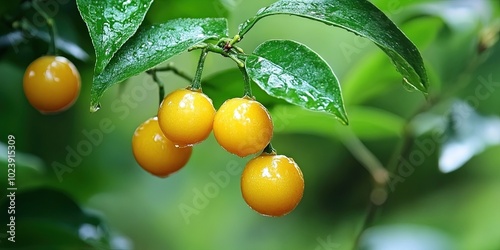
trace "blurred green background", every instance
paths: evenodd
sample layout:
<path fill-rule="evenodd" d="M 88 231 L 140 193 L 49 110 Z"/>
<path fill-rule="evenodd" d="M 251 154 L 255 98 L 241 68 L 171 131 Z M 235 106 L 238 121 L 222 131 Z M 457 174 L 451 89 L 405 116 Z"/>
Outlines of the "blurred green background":
<path fill-rule="evenodd" d="M 0 180 L 1 206 L 0 245 L 2 249 L 313 249 L 351 249 L 366 217 L 373 182 L 369 173 L 346 146 L 342 135 L 346 130 L 330 116 L 306 111 L 263 96 L 262 101 L 271 111 L 275 125 L 273 144 L 278 152 L 294 158 L 303 171 L 306 186 L 303 200 L 293 212 L 282 218 L 263 217 L 251 210 L 242 199 L 239 188 L 239 175 L 232 175 L 225 169 L 235 165 L 241 171 L 250 157 L 242 159 L 224 151 L 211 135 L 208 140 L 196 146 L 188 165 L 177 173 L 165 179 L 156 178 L 142 170 L 136 163 L 131 152 L 131 139 L 136 126 L 157 113 L 158 91 L 150 77 L 143 73 L 105 92 L 100 112 L 89 114 L 89 98 L 94 62 L 92 45 L 86 28 L 73 1 L 52 0 L 50 7 L 60 38 L 77 47 L 67 46 L 63 54 L 75 63 L 83 77 L 81 95 L 72 109 L 57 115 L 42 115 L 29 105 L 22 92 L 22 74 L 29 63 L 46 52 L 46 26 L 36 26 L 37 33 L 25 33 L 24 38 L 12 27 L 12 20 L 33 17 L 33 12 L 19 13 L 21 1 L 11 1 L 1 7 L 0 88 L 0 159 L 6 167 L 8 135 L 15 135 L 17 172 L 16 223 L 16 244 L 7 241 L 7 169 L 3 168 Z M 500 152 L 499 141 L 487 141 L 500 132 L 496 117 L 500 115 L 500 47 L 496 42 L 500 24 L 499 1 L 475 0 L 426 1 L 422 0 L 373 0 L 374 4 L 395 21 L 421 51 L 429 73 L 432 105 L 427 107 L 421 94 L 408 91 L 401 85 L 402 79 L 383 52 L 368 41 L 343 30 L 296 17 L 276 16 L 263 19 L 247 35 L 240 45 L 247 53 L 267 39 L 292 39 L 307 45 L 325 58 L 340 79 L 351 124 L 349 128 L 385 166 L 406 137 L 410 141 L 404 156 L 409 163 L 410 169 L 397 169 L 390 181 L 399 181 L 389 192 L 389 200 L 377 214 L 375 222 L 361 237 L 360 249 L 459 249 L 500 250 Z M 232 36 L 239 24 L 273 1 L 228 0 L 182 1 L 156 0 L 145 18 L 147 23 L 156 23 L 179 17 L 228 17 Z M 231 61 L 216 55 L 209 55 L 203 77 L 209 85 L 204 89 L 218 107 L 224 99 L 235 97 L 233 89 L 242 89 L 243 83 Z M 449 174 L 439 170 L 438 162 L 447 144 L 454 139 L 467 147 L 472 138 L 480 138 L 475 142 L 484 145 Z M 198 54 L 194 52 L 180 55 L 171 60 L 176 66 L 194 76 Z M 168 72 L 160 75 L 169 91 L 189 85 L 186 81 Z M 477 111 L 472 116 L 450 111 L 460 98 Z M 483 120 L 492 121 L 492 134 L 483 134 Z M 443 141 L 432 139 L 443 133 L 451 134 L 451 139 Z M 469 126 L 465 131 L 453 125 L 457 120 Z M 458 157 L 468 152 L 451 151 Z M 100 129 L 111 124 L 109 130 Z"/>

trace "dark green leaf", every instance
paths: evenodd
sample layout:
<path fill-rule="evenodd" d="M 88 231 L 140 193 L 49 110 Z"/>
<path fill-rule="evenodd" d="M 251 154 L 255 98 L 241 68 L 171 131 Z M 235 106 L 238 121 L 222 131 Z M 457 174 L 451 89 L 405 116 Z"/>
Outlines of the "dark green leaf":
<path fill-rule="evenodd" d="M 387 59 L 381 51 L 374 51 L 358 61 L 359 62 L 349 69 L 348 73 L 342 78 L 343 90 L 343 95 L 347 105 L 352 104 L 357 104 L 365 102 L 374 97 L 390 91 L 392 86 L 401 81 L 399 74 L 387 63 Z M 403 28 L 416 44 L 421 48 L 428 48 L 430 44 L 434 41 L 443 24 L 440 19 L 431 17 L 421 18 L 405 23 Z M 440 86 L 440 80 L 436 77 L 432 67 L 428 67 L 427 72 L 432 82 L 435 91 Z M 427 64 L 427 66 L 431 66 L 433 64 Z"/>
<path fill-rule="evenodd" d="M 376 44 L 391 58 L 397 69 L 402 75 L 406 82 L 416 89 L 427 94 L 428 81 L 422 58 L 418 50 L 415 46 L 384 13 L 368 1 L 362 0 L 352 1 L 354 0 L 281 0 L 259 11 L 256 16 L 248 20 L 240 26 L 240 36 L 243 37 L 261 18 L 272 15 L 281 14 L 293 15 L 307 18 L 319 21 L 329 25 L 337 26 L 369 39 Z"/>
<path fill-rule="evenodd" d="M 94 82 L 91 91 L 91 111 L 96 111 L 98 106 L 98 102 L 104 91 L 116 83 L 145 71 L 163 62 L 180 53 L 185 51 L 192 46 L 209 39 L 216 39 L 227 36 L 228 31 L 226 19 L 220 18 L 206 18 L 204 19 L 175 19 L 162 24 L 154 25 L 142 28 L 119 50 L 102 73 L 94 77 Z"/>
<path fill-rule="evenodd" d="M 106 66 L 114 55 L 123 45 L 136 31 L 142 22 L 153 0 L 108 0 L 104 1 L 100 0 L 77 0 L 77 5 L 81 15 L 88 28 L 96 54 L 96 62 L 95 73 L 98 74 L 103 71 Z"/>
<path fill-rule="evenodd" d="M 100 218 L 83 210 L 74 200 L 65 193 L 49 188 L 38 188 L 15 193 L 15 214 L 7 214 L 10 198 L 5 196 L 0 203 L 0 208 L 7 213 L 2 214 L 2 221 L 10 221 L 10 216 L 15 215 L 16 231 L 16 247 L 20 247 L 24 249 L 75 249 L 108 249 L 113 248 L 107 227 Z M 0 247 L 9 246 L 7 245 L 1 245 L 10 241 L 2 241 Z"/>
<path fill-rule="evenodd" d="M 203 92 L 211 98 L 216 109 L 221 106 L 224 101 L 230 98 L 239 97 L 243 96 L 244 92 L 243 76 L 239 69 L 234 68 L 214 74 L 203 80 Z M 259 87 L 252 82 L 252 93 L 255 98 L 266 107 L 270 109 L 277 104 L 287 104 L 286 102 L 280 99 L 270 96 Z"/>
<path fill-rule="evenodd" d="M 348 121 L 343 102 L 339 83 L 331 68 L 322 58 L 309 48 L 296 42 L 287 40 L 272 40 L 262 43 L 246 60 L 246 65 L 249 76 L 255 82 L 265 91 L 272 96 L 283 99 L 290 103 L 315 111 L 323 111 L 328 112 L 336 116 L 343 123 L 347 125 Z"/>

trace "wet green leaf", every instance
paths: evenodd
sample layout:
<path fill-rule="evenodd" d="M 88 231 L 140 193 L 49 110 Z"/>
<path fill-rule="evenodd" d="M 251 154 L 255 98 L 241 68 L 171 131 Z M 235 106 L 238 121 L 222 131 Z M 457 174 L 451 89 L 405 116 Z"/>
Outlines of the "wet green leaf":
<path fill-rule="evenodd" d="M 158 24 L 146 27 L 140 28 L 136 34 L 119 50 L 102 73 L 94 77 L 94 81 L 91 91 L 91 111 L 96 111 L 98 106 L 98 102 L 104 91 L 116 83 L 123 81 L 131 77 L 147 70 L 163 62 L 180 53 L 185 51 L 192 46 L 209 39 L 216 39 L 227 36 L 228 31 L 226 19 L 220 18 L 206 18 L 204 19 L 175 19 L 162 24 Z"/>
<path fill-rule="evenodd" d="M 427 93 L 428 81 L 422 58 L 417 48 L 384 13 L 368 1 L 336 0 L 281 0 L 259 11 L 256 16 L 248 20 L 241 25 L 239 34 L 243 37 L 258 21 L 264 17 L 272 15 L 281 14 L 293 15 L 312 19 L 327 24 L 343 28 L 356 34 L 369 39 L 377 45 L 391 58 L 397 69 L 410 85 L 414 88 L 424 93 Z"/>
<path fill-rule="evenodd" d="M 222 105 L 224 101 L 231 98 L 238 97 L 242 97 L 244 93 L 244 82 L 242 74 L 240 70 L 234 68 L 217 73 L 206 78 L 203 82 L 203 92 L 211 98 L 216 109 Z M 277 104 L 287 104 L 286 102 L 280 99 L 270 96 L 259 87 L 252 82 L 252 93 L 255 98 L 266 107 L 270 109 Z"/>
<path fill-rule="evenodd" d="M 375 97 L 390 91 L 395 84 L 401 82 L 399 74 L 387 62 L 387 57 L 380 51 L 374 51 L 367 55 L 354 65 L 342 79 L 343 89 L 343 94 L 347 105 L 352 104 L 359 104 L 367 101 Z M 414 43 L 418 45 L 420 48 L 425 49 L 436 39 L 437 34 L 441 29 L 443 24 L 440 19 L 432 17 L 426 17 L 406 22 L 402 27 L 407 33 Z M 433 84 L 434 91 L 439 87 L 440 81 L 435 75 L 432 67 L 428 67 L 427 73 Z M 433 64 L 427 64 L 427 66 L 431 66 Z"/>
<path fill-rule="evenodd" d="M 343 103 L 340 86 L 338 80 L 329 65 L 317 54 L 306 46 L 290 40 L 271 40 L 264 43 L 257 47 L 253 53 L 246 60 L 247 71 L 251 79 L 265 91 L 272 96 L 283 99 L 290 103 L 315 111 L 324 111 L 332 114 L 343 123 L 347 124 L 348 120 Z"/>
<path fill-rule="evenodd" d="M 135 33 L 142 22 L 153 0 L 129 0 L 125 1 L 121 0 L 108 0 L 104 1 L 98 0 L 77 0 L 77 5 L 81 15 L 88 28 L 96 54 L 96 60 L 95 73 L 97 74 L 103 71 L 106 66 L 114 55 L 133 34 Z"/>

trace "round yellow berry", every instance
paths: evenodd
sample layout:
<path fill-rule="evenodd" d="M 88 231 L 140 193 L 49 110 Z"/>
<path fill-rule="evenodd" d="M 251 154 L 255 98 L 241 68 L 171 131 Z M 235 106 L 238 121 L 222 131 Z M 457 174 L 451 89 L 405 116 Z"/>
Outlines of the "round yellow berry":
<path fill-rule="evenodd" d="M 42 56 L 31 63 L 26 70 L 23 79 L 23 87 L 25 95 L 31 105 L 42 113 L 55 113 L 63 111 L 71 107 L 78 98 L 81 86 L 81 81 L 79 73 L 77 69 L 69 60 L 64 57 L 58 56 Z"/>
<path fill-rule="evenodd" d="M 215 111 L 211 99 L 203 93 L 186 89 L 179 89 L 171 93 L 165 97 L 160 106 L 158 113 L 159 125 L 165 136 L 178 145 L 183 146 L 194 145 L 206 139 L 212 130 L 213 122 Z"/>
<path fill-rule="evenodd" d="M 294 160 L 283 155 L 271 155 L 263 154 L 248 162 L 242 174 L 241 181 L 241 187 L 242 195 L 246 203 L 254 210 L 263 215 L 270 216 L 282 216 L 287 214 L 295 208 L 303 197 L 304 187 L 304 181 L 302 172 Z"/>
<path fill-rule="evenodd" d="M 132 139 L 132 146 L 133 154 L 136 160 L 141 167 L 152 174 L 161 177 L 165 177 L 177 171 L 186 165 L 192 153 L 192 147 L 178 147 L 172 142 L 164 136 L 158 124 L 158 119 L 155 117 L 147 120 L 138 127 L 135 132 Z"/>
<path fill-rule="evenodd" d="M 270 116 L 266 108 L 260 103 L 254 100 L 243 98 L 233 98 L 224 102 L 215 115 L 213 127 L 215 138 L 221 146 L 229 152 L 237 155 L 243 157 L 260 152 L 269 144 L 273 134 L 273 124 Z"/>

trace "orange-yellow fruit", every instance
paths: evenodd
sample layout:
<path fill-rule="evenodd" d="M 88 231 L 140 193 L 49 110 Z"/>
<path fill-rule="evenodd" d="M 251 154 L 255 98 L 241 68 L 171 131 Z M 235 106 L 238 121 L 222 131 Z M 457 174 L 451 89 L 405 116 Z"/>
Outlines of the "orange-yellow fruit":
<path fill-rule="evenodd" d="M 245 98 L 233 98 L 224 102 L 215 115 L 213 127 L 215 138 L 221 146 L 229 152 L 237 155 L 243 157 L 260 152 L 268 145 L 272 137 L 273 131 L 273 124 L 270 116 L 266 108 L 257 101 Z"/>
<path fill-rule="evenodd" d="M 25 95 L 31 105 L 42 113 L 55 113 L 63 111 L 71 107 L 78 98 L 81 86 L 81 81 L 79 73 L 76 67 L 66 58 L 59 56 L 42 56 L 31 63 L 26 69 L 23 80 L 23 87 Z"/>
<path fill-rule="evenodd" d="M 186 165 L 192 153 L 192 147 L 186 147 L 180 148 L 175 146 L 174 143 L 167 139 L 163 134 L 158 124 L 158 119 L 155 117 L 147 120 L 136 129 L 132 139 L 132 144 L 133 154 L 136 160 L 141 167 L 152 174 L 161 177 L 165 177 L 177 171 Z"/>
<path fill-rule="evenodd" d="M 241 189 L 244 200 L 252 209 L 263 215 L 270 216 L 282 216 L 287 214 L 295 208 L 303 197 L 304 187 L 304 181 L 302 173 L 300 169 L 293 159 L 282 155 L 271 155 L 263 154 L 248 162 L 242 174 L 241 181 Z"/>
<path fill-rule="evenodd" d="M 179 89 L 166 96 L 162 102 L 158 112 L 159 125 L 165 136 L 178 145 L 183 146 L 196 144 L 206 139 L 212 130 L 213 122 L 215 111 L 211 99 L 203 93 L 186 89 Z"/>

